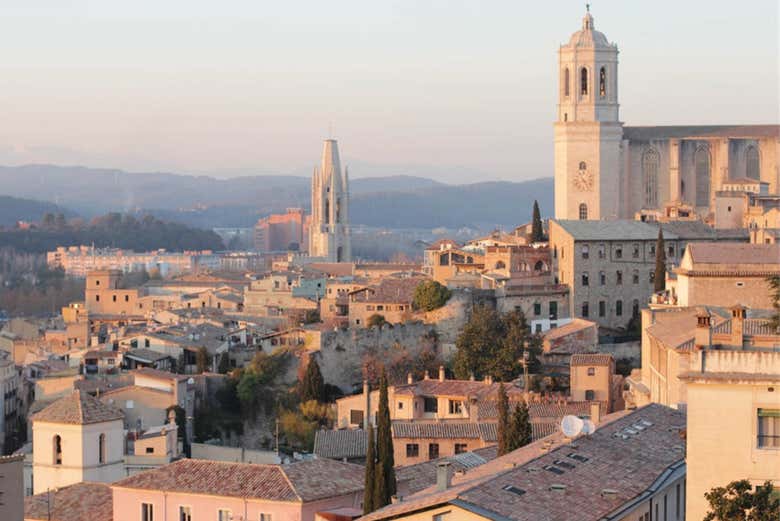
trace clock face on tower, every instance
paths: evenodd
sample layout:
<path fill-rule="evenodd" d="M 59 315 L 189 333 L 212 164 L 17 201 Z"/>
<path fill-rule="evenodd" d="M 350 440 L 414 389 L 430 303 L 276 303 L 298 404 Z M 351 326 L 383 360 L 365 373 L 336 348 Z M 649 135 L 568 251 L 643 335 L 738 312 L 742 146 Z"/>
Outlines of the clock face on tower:
<path fill-rule="evenodd" d="M 592 173 L 588 171 L 587 166 L 584 162 L 581 162 L 578 170 L 574 177 L 574 184 L 577 189 L 581 191 L 588 191 L 592 190 L 593 186 L 593 177 Z"/>

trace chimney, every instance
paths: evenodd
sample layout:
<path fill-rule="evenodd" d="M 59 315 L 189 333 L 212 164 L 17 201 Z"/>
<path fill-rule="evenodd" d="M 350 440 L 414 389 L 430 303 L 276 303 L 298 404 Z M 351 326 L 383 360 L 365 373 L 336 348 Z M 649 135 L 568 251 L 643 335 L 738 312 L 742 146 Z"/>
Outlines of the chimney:
<path fill-rule="evenodd" d="M 711 320 L 711 316 L 709 312 L 705 310 L 699 311 L 696 316 L 697 320 L 694 341 L 696 349 L 706 349 L 710 348 L 712 343 Z"/>
<path fill-rule="evenodd" d="M 398 495 L 394 495 L 392 496 L 391 497 L 391 504 L 396 504 L 402 501 L 402 496 Z"/>
<path fill-rule="evenodd" d="M 744 344 L 744 338 L 743 334 L 744 330 L 744 322 L 746 315 L 746 308 L 740 304 L 736 304 L 731 310 L 732 317 L 731 322 L 731 339 L 730 343 L 735 346 L 742 348 Z"/>
<path fill-rule="evenodd" d="M 446 490 L 451 487 L 451 482 L 450 463 L 446 461 L 437 463 L 437 472 L 436 479 L 437 491 L 441 492 Z"/>
<path fill-rule="evenodd" d="M 407 384 L 412 384 L 413 382 L 413 376 L 411 372 L 410 371 L 407 375 Z"/>
<path fill-rule="evenodd" d="M 424 375 L 424 380 L 429 380 L 430 377 L 429 376 L 428 370 L 425 370 Z"/>
<path fill-rule="evenodd" d="M 367 379 L 364 379 L 363 384 L 364 408 L 363 429 L 368 430 L 370 415 L 370 389 L 369 384 Z"/>
<path fill-rule="evenodd" d="M 445 379 L 445 370 L 443 365 L 440 365 L 439 368 L 439 381 L 442 381 L 442 383 Z"/>
<path fill-rule="evenodd" d="M 475 377 L 473 372 L 471 372 L 469 376 L 469 381 L 475 381 Z"/>
<path fill-rule="evenodd" d="M 601 407 L 601 402 L 592 402 L 589 404 L 590 410 L 590 419 L 593 423 L 597 425 L 600 423 Z"/>

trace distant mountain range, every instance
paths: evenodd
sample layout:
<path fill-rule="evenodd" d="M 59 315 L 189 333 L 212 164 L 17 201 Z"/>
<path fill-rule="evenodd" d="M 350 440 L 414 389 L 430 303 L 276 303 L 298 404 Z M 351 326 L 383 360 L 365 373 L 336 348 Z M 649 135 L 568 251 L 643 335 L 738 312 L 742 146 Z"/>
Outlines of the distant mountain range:
<path fill-rule="evenodd" d="M 0 167 L 0 193 L 28 200 L 25 208 L 16 204 L 20 217 L 13 220 L 37 218 L 57 207 L 67 208 L 87 218 L 112 211 L 125 212 L 147 211 L 161 218 L 206 228 L 251 226 L 260 217 L 292 207 L 310 208 L 310 181 L 307 177 L 287 176 L 251 176 L 226 179 L 165 173 L 129 173 L 119 170 L 43 165 L 27 165 L 15 167 Z M 551 177 L 522 182 L 486 182 L 463 185 L 449 185 L 422 177 L 394 176 L 350 179 L 351 196 L 350 215 L 353 224 L 398 228 L 474 227 L 510 226 L 530 219 L 533 200 L 538 199 L 543 215 L 552 214 L 553 184 Z M 16 216 L 12 209 L 8 215 Z M 32 203 L 41 205 L 39 210 Z"/>
<path fill-rule="evenodd" d="M 14 225 L 19 221 L 39 221 L 44 214 L 48 213 L 55 214 L 62 214 L 66 217 L 70 217 L 75 216 L 73 212 L 49 202 L 45 202 L 0 195 L 0 226 L 10 227 Z"/>

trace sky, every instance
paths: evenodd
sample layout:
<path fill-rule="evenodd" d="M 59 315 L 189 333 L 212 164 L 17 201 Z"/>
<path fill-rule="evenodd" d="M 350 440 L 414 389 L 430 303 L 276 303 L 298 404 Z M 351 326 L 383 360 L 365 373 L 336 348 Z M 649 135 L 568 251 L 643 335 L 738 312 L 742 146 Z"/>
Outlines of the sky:
<path fill-rule="evenodd" d="M 516 181 L 552 175 L 552 128 L 557 102 L 557 49 L 581 24 L 585 3 L 563 0 L 543 2 L 451 0 L 311 0 L 220 0 L 3 0 L 0 4 L 0 56 L 0 164 L 42 163 L 214 175 L 287 174 L 308 175 L 319 158 L 322 138 L 335 137 L 352 177 L 398 174 L 422 175 L 453 184 L 502 179 Z M 678 1 L 595 0 L 590 4 L 596 27 L 620 47 L 619 88 L 621 119 L 629 125 L 779 123 L 778 0 Z"/>

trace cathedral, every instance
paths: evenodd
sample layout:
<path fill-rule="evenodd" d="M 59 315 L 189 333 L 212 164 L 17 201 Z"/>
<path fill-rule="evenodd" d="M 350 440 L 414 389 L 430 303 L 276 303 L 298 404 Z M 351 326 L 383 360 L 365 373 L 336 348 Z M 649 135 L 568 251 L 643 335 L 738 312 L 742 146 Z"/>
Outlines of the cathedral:
<path fill-rule="evenodd" d="M 659 211 L 671 206 L 689 208 L 701 218 L 709 218 L 713 212 L 715 197 L 725 182 L 747 178 L 767 183 L 769 194 L 777 194 L 780 182 L 780 125 L 661 126 L 627 127 L 619 120 L 618 81 L 618 47 L 595 29 L 593 16 L 587 11 L 582 21 L 582 26 L 559 50 L 559 93 L 558 116 L 554 126 L 555 218 L 560 219 L 632 219 L 641 213 Z"/>
<path fill-rule="evenodd" d="M 330 262 L 351 262 L 351 247 L 348 211 L 349 196 L 348 173 L 346 168 L 342 174 L 337 141 L 329 139 L 324 141 L 320 167 L 315 169 L 312 177 L 311 200 L 311 220 L 309 228 L 309 256 L 324 259 Z"/>

